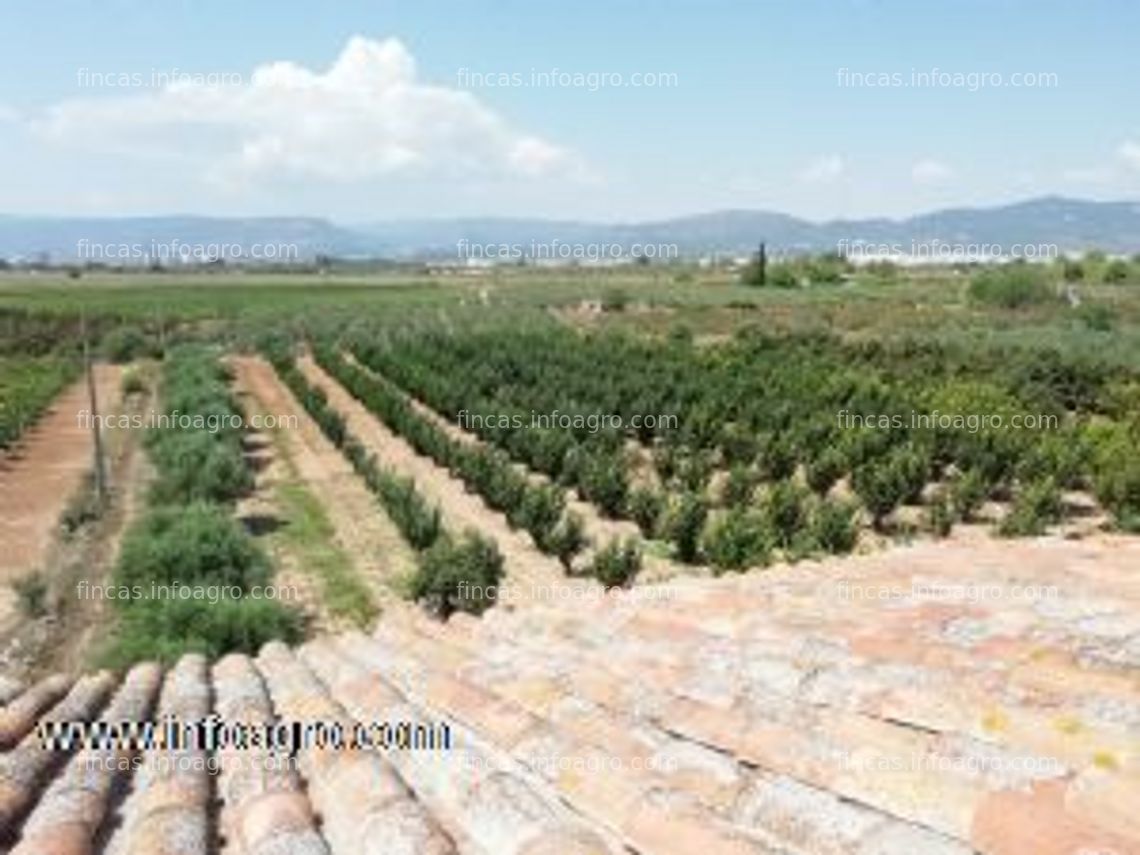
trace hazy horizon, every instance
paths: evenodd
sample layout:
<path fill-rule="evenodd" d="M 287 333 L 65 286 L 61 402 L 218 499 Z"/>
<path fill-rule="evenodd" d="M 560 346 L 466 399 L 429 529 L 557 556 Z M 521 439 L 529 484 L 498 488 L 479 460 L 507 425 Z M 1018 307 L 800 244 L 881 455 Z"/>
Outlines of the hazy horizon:
<path fill-rule="evenodd" d="M 509 213 L 448 215 L 444 214 L 366 219 L 345 219 L 302 211 L 270 213 L 239 212 L 229 213 L 216 213 L 181 210 L 166 212 L 141 212 L 105 214 L 80 214 L 56 212 L 25 214 L 0 210 L 0 218 L 55 220 L 94 220 L 117 221 L 159 219 L 246 220 L 264 219 L 321 220 L 343 228 L 356 229 L 420 222 L 484 221 L 558 223 L 575 223 L 616 227 L 653 224 L 705 217 L 740 214 L 784 216 L 817 226 L 846 221 L 883 221 L 896 223 L 958 210 L 979 211 L 1002 209 L 1053 201 L 1081 204 L 1140 205 L 1140 198 L 1117 198 L 1099 199 L 1049 194 L 1022 198 L 1000 203 L 936 207 L 895 215 L 870 215 L 849 217 L 818 217 L 802 216 L 775 209 L 751 208 L 724 208 L 676 212 L 668 215 L 636 219 L 580 218 Z"/>

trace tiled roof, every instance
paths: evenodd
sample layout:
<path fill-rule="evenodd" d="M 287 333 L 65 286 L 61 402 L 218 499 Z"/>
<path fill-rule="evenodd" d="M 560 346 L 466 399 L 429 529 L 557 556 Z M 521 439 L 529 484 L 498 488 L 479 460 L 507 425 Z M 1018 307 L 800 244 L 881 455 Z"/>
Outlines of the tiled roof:
<path fill-rule="evenodd" d="M 684 579 L 593 601 L 535 603 L 442 624 L 409 609 L 388 611 L 373 633 L 322 637 L 294 649 L 272 643 L 255 656 L 185 657 L 166 673 L 146 663 L 121 676 L 52 677 L 10 696 L 0 715 L 0 851 L 54 855 L 105 852 L 121 855 L 285 855 L 289 853 L 685 853 L 780 853 L 1065 855 L 1140 852 L 1140 625 L 1136 545 L 1055 542 L 1016 546 L 1022 561 L 980 544 L 974 560 L 946 576 L 945 553 L 932 544 L 874 556 L 719 579 Z M 39 719 L 135 720 L 173 715 L 186 721 L 214 713 L 229 721 L 448 721 L 452 750 L 357 752 L 315 747 L 282 765 L 266 749 L 219 749 L 217 775 L 192 748 L 170 762 L 123 770 L 110 750 L 66 754 L 41 750 L 34 726 Z M 1057 585 L 1057 596 L 1012 597 L 1012 584 Z M 948 593 L 937 584 L 990 585 L 990 591 Z M 892 585 L 907 596 L 867 596 Z"/>

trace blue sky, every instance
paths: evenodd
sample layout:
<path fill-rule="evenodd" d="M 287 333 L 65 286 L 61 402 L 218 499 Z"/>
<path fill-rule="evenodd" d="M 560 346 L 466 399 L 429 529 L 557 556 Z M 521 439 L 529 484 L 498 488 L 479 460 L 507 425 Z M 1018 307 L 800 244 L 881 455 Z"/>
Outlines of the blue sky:
<path fill-rule="evenodd" d="M 4 11 L 5 49 L 0 54 L 0 213 L 119 215 L 182 212 L 225 214 L 312 214 L 350 222 L 428 216 L 509 215 L 623 220 L 660 218 L 723 208 L 763 208 L 809 217 L 896 216 L 951 205 L 995 204 L 1049 193 L 1103 199 L 1140 199 L 1140 4 L 1129 0 L 1077 2 L 834 0 L 655 0 L 546 0 L 290 1 L 241 0 L 8 0 Z M 547 85 L 478 86 L 478 75 L 530 75 L 547 71 Z M 859 76 L 910 75 L 926 72 L 926 85 L 859 86 Z M 662 75 L 657 87 L 627 85 L 638 72 Z M 1037 86 L 1012 86 L 1013 75 L 1039 74 Z M 195 75 L 170 88 L 154 76 Z M 205 75 L 231 75 L 223 86 Z"/>

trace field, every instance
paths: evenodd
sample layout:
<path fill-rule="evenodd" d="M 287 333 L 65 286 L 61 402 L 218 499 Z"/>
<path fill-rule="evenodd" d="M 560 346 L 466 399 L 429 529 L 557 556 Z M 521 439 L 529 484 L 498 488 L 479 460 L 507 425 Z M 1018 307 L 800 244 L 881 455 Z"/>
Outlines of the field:
<path fill-rule="evenodd" d="M 747 287 L 726 276 L 677 267 L 646 271 L 520 272 L 320 279 L 236 275 L 88 277 L 81 283 L 47 277 L 5 277 L 0 302 L 12 334 L 4 364 L 4 434 L 10 444 L 76 372 L 75 352 L 44 353 L 44 329 L 73 329 L 78 311 L 87 315 L 106 354 L 121 362 L 195 342 L 222 360 L 226 351 L 260 352 L 377 496 L 412 547 L 426 551 L 442 528 L 401 472 L 376 466 L 295 360 L 302 355 L 417 451 L 456 478 L 568 570 L 591 573 L 581 562 L 605 545 L 584 534 L 584 518 L 628 549 L 618 580 L 633 573 L 641 554 L 721 572 L 852 549 L 883 538 L 948 535 L 955 524 L 991 520 L 997 533 L 1031 535 L 1093 517 L 1121 530 L 1136 526 L 1136 474 L 1124 450 L 1135 445 L 1140 302 L 1132 282 L 1089 284 L 1078 308 L 1058 299 L 997 301 L 971 294 L 990 274 L 943 268 L 908 274 L 863 272 L 840 286 L 793 289 Z M 240 458 L 240 430 L 201 449 L 232 483 L 217 498 L 232 502 L 250 483 Z M 185 406 L 234 408 L 233 402 L 190 399 Z"/>
<path fill-rule="evenodd" d="M 34 358 L 0 358 L 0 420 L 0 449 L 7 449 L 17 441 L 27 427 L 34 423 L 45 408 L 55 397 L 75 372 L 65 362 L 53 359 L 38 359 Z"/>
<path fill-rule="evenodd" d="M 80 381 L 82 328 L 99 363 L 103 413 L 147 418 L 111 429 L 110 494 L 95 498 L 89 476 L 35 504 L 39 561 L 11 577 L 0 627 L 6 671 L 24 681 L 66 664 L 128 672 L 223 659 L 237 670 L 185 676 L 224 695 L 255 661 L 275 705 L 288 707 L 302 660 L 356 717 L 381 697 L 355 694 L 351 661 L 385 669 L 402 695 L 498 739 L 490 692 L 562 732 L 587 738 L 587 717 L 558 719 L 546 690 L 587 698 L 615 729 L 643 719 L 687 747 L 714 746 L 740 776 L 757 766 L 906 827 L 919 843 L 1013 853 L 1002 811 L 1037 813 L 1051 794 L 992 804 L 982 783 L 971 828 L 948 805 L 966 792 L 937 777 L 926 807 L 874 777 L 830 773 L 790 725 L 799 717 L 844 751 L 950 737 L 1049 754 L 1124 800 L 1138 761 L 1128 726 L 1080 706 L 1080 688 L 1135 705 L 1136 584 L 1125 576 L 1140 537 L 1140 265 L 1116 282 L 1090 276 L 1074 301 L 1059 268 L 864 270 L 800 287 L 752 287 L 728 272 L 674 267 L 327 276 L 249 274 L 0 275 L 0 481 L 6 490 L 47 476 L 54 461 L 35 451 L 87 407 Z M 1072 587 L 1072 612 L 973 600 L 853 602 L 851 590 L 927 585 Z M 734 852 L 742 814 L 721 811 L 710 775 L 676 826 L 685 844 Z M 550 783 L 590 824 L 650 852 L 664 844 L 656 835 L 555 776 Z M 1084 840 L 1130 842 L 1123 817 L 1101 805 Z M 75 459 L 90 461 L 89 431 L 72 431 Z M 648 719 L 620 686 L 643 688 Z M 1101 602 L 1107 625 L 1089 624 L 1091 603 Z M 1048 684 L 1044 661 L 1072 682 Z M 296 661 L 277 642 L 305 647 Z M 746 702 L 753 720 L 732 719 Z"/>

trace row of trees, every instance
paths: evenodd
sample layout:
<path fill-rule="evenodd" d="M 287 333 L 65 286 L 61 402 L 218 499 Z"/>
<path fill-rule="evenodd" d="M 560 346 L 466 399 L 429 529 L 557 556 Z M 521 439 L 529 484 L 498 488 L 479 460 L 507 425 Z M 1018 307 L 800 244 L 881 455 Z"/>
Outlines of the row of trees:
<path fill-rule="evenodd" d="M 164 411 L 171 417 L 170 426 L 153 429 L 147 439 L 148 452 L 159 473 L 150 491 L 152 503 L 183 504 L 198 501 L 219 504 L 232 502 L 249 491 L 254 480 L 243 453 L 244 419 L 229 389 L 231 375 L 211 351 L 200 348 L 184 348 L 175 352 L 164 366 L 160 391 Z M 192 426 L 193 419 L 200 419 L 201 428 Z"/>
<path fill-rule="evenodd" d="M 562 485 L 576 488 L 583 499 L 594 503 L 603 514 L 613 517 L 625 516 L 632 482 L 621 430 L 597 425 L 597 416 L 605 410 L 575 406 L 572 386 L 562 385 L 563 372 L 548 371 L 544 378 L 556 388 L 542 385 L 537 367 L 522 360 L 509 366 L 507 353 L 475 355 L 476 343 L 462 344 L 459 351 L 434 350 L 429 343 L 412 354 L 363 345 L 354 348 L 354 354 L 361 362 L 428 403 L 433 409 L 455 420 L 464 409 L 474 415 L 469 424 L 475 435 L 503 451 L 504 459 L 514 458 Z M 556 411 L 572 422 L 569 427 L 533 425 L 531 414 Z M 606 371 L 606 364 L 600 361 L 593 370 Z M 445 347 L 444 340 L 432 337 L 433 342 Z M 645 427 L 642 432 L 649 437 L 653 429 Z"/>
<path fill-rule="evenodd" d="M 64 387 L 74 379 L 78 372 L 78 366 L 75 361 L 50 357 L 36 358 L 0 357 L 0 451 L 9 448 L 36 421 Z"/>
<path fill-rule="evenodd" d="M 134 593 L 115 598 L 120 618 L 105 656 L 111 664 L 122 665 L 147 658 L 170 663 L 186 652 L 195 651 L 216 657 L 235 650 L 253 654 L 268 640 L 298 641 L 303 627 L 299 613 L 276 600 L 247 597 L 255 586 L 266 587 L 273 574 L 268 558 L 234 518 L 232 503 L 250 487 L 253 479 L 242 454 L 239 411 L 229 390 L 229 376 L 212 351 L 201 348 L 179 348 L 169 355 L 162 369 L 161 398 L 169 426 L 154 428 L 146 444 L 157 471 L 147 512 L 127 531 L 111 580 L 117 589 Z M 177 586 L 204 591 L 224 587 L 229 594 L 221 599 L 171 594 Z M 175 414 L 204 418 L 174 421 Z M 220 425 L 215 432 L 204 425 Z"/>
<path fill-rule="evenodd" d="M 766 249 L 762 245 L 760 251 L 741 273 L 741 284 L 758 287 L 793 288 L 840 284 L 854 269 L 850 262 L 839 253 L 825 253 L 812 256 L 808 255 L 779 261 L 774 263 L 767 259 Z"/>
<path fill-rule="evenodd" d="M 577 490 L 608 513 L 639 519 L 655 501 L 634 485 L 625 444 L 631 440 L 648 445 L 663 494 L 694 492 L 730 507 L 751 502 L 757 484 L 798 477 L 822 497 L 839 481 L 848 478 L 874 520 L 883 523 L 900 504 L 918 502 L 932 482 L 978 484 L 984 498 L 1041 492 L 1050 479 L 1057 489 L 1092 488 L 1122 524 L 1133 514 L 1131 467 L 1108 464 L 1096 446 L 1122 443 L 1093 429 L 1105 417 L 1121 419 L 1121 387 L 1129 382 L 1119 369 L 1049 349 L 1012 351 L 914 342 L 846 344 L 821 336 L 771 336 L 749 333 L 722 347 L 699 349 L 682 340 L 647 342 L 613 334 L 587 335 L 545 325 L 539 329 L 419 332 L 416 336 L 361 340 L 352 348 L 358 359 L 447 417 L 462 420 L 477 434 L 526 464 Z M 531 412 L 578 416 L 617 415 L 625 428 L 533 427 Z M 677 422 L 633 425 L 633 415 L 675 414 Z M 1029 414 L 1043 418 L 1039 429 L 1015 430 L 1012 419 Z M 975 417 L 922 424 L 913 416 L 931 413 Z M 718 495 L 709 485 L 717 471 L 728 472 L 728 487 Z"/>
<path fill-rule="evenodd" d="M 1140 282 L 1140 254 L 1134 255 L 1131 259 L 1117 258 L 1108 258 L 1103 252 L 1095 251 L 1086 254 L 1080 258 L 1062 258 L 1057 262 L 1063 280 L 1070 283 L 1093 282 L 1102 282 L 1108 284 L 1116 284 Z"/>
<path fill-rule="evenodd" d="M 710 563 L 719 570 L 736 570 L 769 563 L 776 554 L 792 560 L 821 553 L 842 554 L 852 551 L 858 538 L 857 509 L 852 503 L 820 498 L 795 482 L 785 481 L 772 485 L 757 505 L 738 505 L 718 514 L 703 531 L 701 546 Z"/>
<path fill-rule="evenodd" d="M 571 429 L 531 428 L 528 416 L 511 398 L 473 407 L 478 417 L 469 420 L 476 432 L 510 450 L 526 464 L 579 489 L 582 496 L 598 505 L 606 513 L 635 520 L 645 536 L 670 541 L 679 560 L 691 562 L 706 560 L 733 567 L 732 559 L 719 560 L 731 550 L 720 546 L 734 537 L 741 520 L 734 514 L 712 534 L 708 531 L 709 509 L 705 488 L 714 463 L 710 454 L 692 453 L 679 445 L 665 444 L 658 446 L 657 463 L 673 490 L 642 486 L 632 487 L 620 431 L 586 435 L 581 440 Z M 362 361 L 390 370 L 407 382 L 424 381 L 419 387 L 429 392 L 424 398 L 444 412 L 459 405 L 463 388 L 469 388 L 472 375 L 486 370 L 486 362 L 467 362 L 468 372 L 456 362 L 418 364 L 400 360 L 395 352 L 359 346 L 356 351 Z M 817 551 L 846 551 L 854 537 L 812 536 L 807 532 L 797 541 L 798 554 Z M 748 503 L 760 477 L 741 466 L 734 469 L 737 503 Z M 774 479 L 788 479 L 795 467 L 789 454 L 776 454 L 779 444 L 772 443 L 767 459 Z M 535 410 L 542 406 L 545 389 L 565 390 L 572 379 L 561 374 L 547 379 L 544 389 L 538 389 Z M 791 555 L 790 543 L 771 536 L 763 553 L 751 557 L 766 559 L 776 548 Z M 821 525 L 826 528 L 836 519 L 837 504 L 821 501 Z M 841 508 L 849 528 L 854 532 L 854 508 Z M 594 364 L 593 378 L 608 371 L 599 359 Z M 715 548 L 702 548 L 702 541 L 712 536 Z M 734 437 L 737 447 L 753 438 Z M 504 408 L 520 419 L 504 418 Z M 755 456 L 760 449 L 754 445 L 748 456 Z M 561 412 L 575 412 L 569 404 Z M 518 384 L 519 372 L 511 375 Z"/>
<path fill-rule="evenodd" d="M 264 351 L 280 377 L 331 442 L 342 451 L 369 488 L 377 497 L 407 542 L 418 551 L 429 549 L 443 533 L 439 509 L 428 503 L 418 491 L 411 479 L 402 477 L 383 467 L 348 430 L 343 417 L 329 405 L 324 391 L 311 385 L 297 368 L 290 352 L 279 346 L 275 349 L 268 348 Z"/>
<path fill-rule="evenodd" d="M 346 360 L 331 346 L 319 344 L 313 348 L 316 361 L 340 382 L 355 397 L 416 449 L 447 468 L 484 499 L 489 507 L 505 514 L 510 525 L 528 532 L 539 549 L 558 558 L 567 570 L 572 569 L 574 559 L 587 545 L 582 519 L 567 510 L 565 492 L 556 485 L 533 483 L 513 465 L 506 454 L 496 449 L 457 441 L 413 408 L 402 393 L 377 376 Z"/>
<path fill-rule="evenodd" d="M 985 290 L 1004 279 L 1016 282 L 1013 289 L 1022 289 L 1026 283 L 1042 283 L 1042 296 L 1054 294 L 1057 283 L 1102 283 L 1112 285 L 1140 282 L 1140 254 L 1129 259 L 1119 257 L 1109 258 L 1102 252 L 1091 252 L 1079 258 L 1063 256 L 1050 263 L 1030 263 L 1024 259 L 1016 259 L 1008 264 L 956 263 L 952 265 L 955 269 L 965 270 L 981 268 L 975 276 L 975 282 L 982 280 L 981 289 Z M 874 261 L 856 268 L 849 259 L 838 253 L 826 253 L 799 256 L 774 262 L 768 258 L 762 245 L 760 251 L 742 271 L 740 277 L 741 284 L 758 287 L 792 288 L 839 284 L 858 270 L 863 270 L 881 279 L 891 280 L 897 277 L 900 268 L 889 260 Z M 937 256 L 930 260 L 937 264 Z"/>
<path fill-rule="evenodd" d="M 346 457 L 382 505 L 407 542 L 417 551 L 417 567 L 409 585 L 410 595 L 444 618 L 457 611 L 479 614 L 492 605 L 503 571 L 503 559 L 494 541 L 477 532 L 467 531 L 456 537 L 442 525 L 439 509 L 428 502 L 417 489 L 412 479 L 402 477 L 382 466 L 349 431 L 342 416 L 330 406 L 323 390 L 313 386 L 297 368 L 289 347 L 280 341 L 267 341 L 262 349 L 280 377 L 327 437 Z"/>

